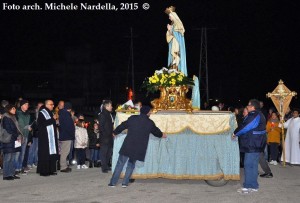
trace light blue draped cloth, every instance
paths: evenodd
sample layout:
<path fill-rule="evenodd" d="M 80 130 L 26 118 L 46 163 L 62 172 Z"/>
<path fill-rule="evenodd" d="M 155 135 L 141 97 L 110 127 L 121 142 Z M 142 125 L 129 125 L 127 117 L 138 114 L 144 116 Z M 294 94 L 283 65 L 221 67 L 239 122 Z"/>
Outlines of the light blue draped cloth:
<path fill-rule="evenodd" d="M 179 47 L 180 55 L 179 54 L 180 59 L 178 67 L 178 70 L 183 73 L 184 73 L 184 75 L 188 76 L 187 70 L 186 59 L 186 54 L 185 41 L 184 37 L 180 32 L 174 31 L 174 27 L 172 31 L 173 33 L 173 35 L 178 42 L 179 43 Z M 169 44 L 168 64 L 169 65 L 171 65 L 173 61 L 173 57 L 171 53 L 172 47 L 172 40 Z"/>
<path fill-rule="evenodd" d="M 239 175 L 240 171 L 239 164 L 239 152 L 238 141 L 230 139 L 235 127 L 235 118 L 233 114 L 231 116 L 230 122 L 231 130 L 225 133 L 212 135 L 199 135 L 189 130 L 176 134 L 171 134 L 165 139 L 161 139 L 150 135 L 149 142 L 145 159 L 145 162 L 136 161 L 136 167 L 133 174 L 133 178 L 141 179 L 150 178 L 157 178 L 159 177 L 173 179 L 197 179 L 214 180 L 219 178 L 223 178 L 226 180 L 239 180 Z M 126 136 L 126 134 L 121 134 L 115 137 L 113 153 L 112 167 L 114 170 L 119 155 L 119 151 Z M 126 164 L 123 169 L 123 174 L 126 168 Z"/>
<path fill-rule="evenodd" d="M 195 109 L 200 109 L 200 97 L 199 82 L 198 77 L 194 76 L 193 79 L 194 77 L 194 85 L 192 91 L 192 108 Z"/>

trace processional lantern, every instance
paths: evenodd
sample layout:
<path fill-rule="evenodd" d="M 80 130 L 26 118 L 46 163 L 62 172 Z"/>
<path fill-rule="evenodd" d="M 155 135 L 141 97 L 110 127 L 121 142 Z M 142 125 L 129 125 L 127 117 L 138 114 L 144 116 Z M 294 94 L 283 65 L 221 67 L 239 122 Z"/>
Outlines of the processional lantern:
<path fill-rule="evenodd" d="M 280 120 L 282 131 L 282 140 L 283 160 L 283 166 L 285 166 L 285 148 L 284 131 L 284 127 L 283 125 L 284 121 L 284 117 L 288 107 L 292 99 L 292 97 L 296 96 L 298 94 L 294 91 L 290 91 L 283 83 L 285 83 L 281 80 L 280 79 L 278 86 L 274 89 L 272 93 L 267 93 L 266 96 L 271 99 L 280 115 Z"/>

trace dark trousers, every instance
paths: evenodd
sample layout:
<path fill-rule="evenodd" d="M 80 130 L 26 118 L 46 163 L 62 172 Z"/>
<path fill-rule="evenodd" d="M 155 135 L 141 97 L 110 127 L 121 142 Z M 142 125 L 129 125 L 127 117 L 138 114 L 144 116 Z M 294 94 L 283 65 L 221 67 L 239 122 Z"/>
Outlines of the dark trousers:
<path fill-rule="evenodd" d="M 85 155 L 85 149 L 79 148 L 74 149 L 76 150 L 77 164 L 78 165 L 84 165 L 85 163 L 86 156 Z"/>
<path fill-rule="evenodd" d="M 259 156 L 259 163 L 261 167 L 265 174 L 266 173 L 271 173 L 271 170 L 269 166 L 267 161 L 266 160 L 264 156 L 264 154 L 262 151 Z"/>
<path fill-rule="evenodd" d="M 27 167 L 28 159 L 29 154 L 30 146 L 27 145 L 25 151 L 24 158 L 22 164 L 22 166 L 23 168 Z"/>
<path fill-rule="evenodd" d="M 271 159 L 272 160 L 277 161 L 278 155 L 278 145 L 280 144 L 276 143 L 269 143 L 271 156 L 270 155 Z"/>
<path fill-rule="evenodd" d="M 101 145 L 100 150 L 100 156 L 102 167 L 102 171 L 105 171 L 109 169 L 109 166 L 108 165 L 111 157 L 112 151 L 112 150 L 111 146 L 107 145 Z"/>

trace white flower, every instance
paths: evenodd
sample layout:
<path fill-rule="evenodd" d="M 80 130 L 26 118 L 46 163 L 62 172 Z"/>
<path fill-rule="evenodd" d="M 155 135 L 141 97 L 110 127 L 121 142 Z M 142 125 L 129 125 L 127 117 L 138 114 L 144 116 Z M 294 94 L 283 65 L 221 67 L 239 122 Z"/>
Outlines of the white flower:
<path fill-rule="evenodd" d="M 170 69 L 169 68 L 168 73 L 176 72 L 174 73 L 180 73 L 175 69 Z"/>
<path fill-rule="evenodd" d="M 154 72 L 158 75 L 163 73 L 163 71 L 161 70 L 157 70 Z"/>

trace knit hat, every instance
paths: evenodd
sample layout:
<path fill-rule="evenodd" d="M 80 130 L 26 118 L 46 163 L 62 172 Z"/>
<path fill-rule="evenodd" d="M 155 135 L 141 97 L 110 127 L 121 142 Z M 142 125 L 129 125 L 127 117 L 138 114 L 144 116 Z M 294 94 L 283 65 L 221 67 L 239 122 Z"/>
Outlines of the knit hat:
<path fill-rule="evenodd" d="M 72 109 L 72 104 L 70 102 L 66 102 L 64 105 L 64 109 L 68 109 L 66 110 Z"/>
<path fill-rule="evenodd" d="M 20 103 L 20 107 L 25 104 L 30 102 L 27 101 L 29 100 L 21 100 Z"/>
<path fill-rule="evenodd" d="M 151 108 L 148 106 L 143 105 L 140 110 L 140 113 L 143 114 L 148 114 L 150 112 Z"/>

